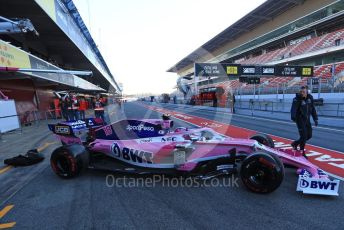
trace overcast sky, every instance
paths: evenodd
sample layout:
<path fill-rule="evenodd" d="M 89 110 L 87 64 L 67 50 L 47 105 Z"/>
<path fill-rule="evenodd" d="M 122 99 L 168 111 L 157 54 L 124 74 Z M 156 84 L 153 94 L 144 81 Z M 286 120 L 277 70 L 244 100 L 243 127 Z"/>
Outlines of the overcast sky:
<path fill-rule="evenodd" d="M 264 2 L 266 0 L 243 0 L 239 1 L 233 0 L 73 0 L 98 46 L 117 82 L 123 83 L 124 93 L 128 94 L 151 93 L 158 94 L 172 92 L 176 83 L 177 75 L 173 73 L 167 73 L 166 70 L 249 12 Z"/>

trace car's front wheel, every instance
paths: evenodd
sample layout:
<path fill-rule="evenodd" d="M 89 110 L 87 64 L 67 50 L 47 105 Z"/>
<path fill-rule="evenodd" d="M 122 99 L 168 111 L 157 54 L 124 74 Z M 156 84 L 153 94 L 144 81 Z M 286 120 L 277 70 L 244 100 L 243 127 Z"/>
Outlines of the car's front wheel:
<path fill-rule="evenodd" d="M 59 176 L 63 178 L 71 178 L 79 175 L 82 170 L 87 168 L 89 163 L 89 154 L 87 150 L 86 150 L 84 146 L 77 144 L 72 145 L 68 145 L 62 146 L 54 150 L 51 156 L 50 161 L 51 166 L 54 172 Z"/>
<path fill-rule="evenodd" d="M 278 157 L 262 152 L 258 152 L 251 155 L 244 159 L 242 163 L 240 172 L 241 178 L 245 186 L 250 190 L 257 193 L 268 193 L 272 192 L 278 188 L 281 184 L 283 180 L 284 176 L 284 168 L 282 163 Z"/>

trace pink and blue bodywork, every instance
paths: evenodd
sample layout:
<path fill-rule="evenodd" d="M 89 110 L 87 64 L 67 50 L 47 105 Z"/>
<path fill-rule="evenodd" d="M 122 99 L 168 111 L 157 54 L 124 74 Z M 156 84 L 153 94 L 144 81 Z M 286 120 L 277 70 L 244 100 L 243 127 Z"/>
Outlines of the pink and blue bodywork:
<path fill-rule="evenodd" d="M 244 158 L 249 155 L 259 151 L 275 155 L 286 165 L 295 167 L 298 175 L 297 191 L 309 194 L 334 195 L 338 195 L 339 180 L 331 180 L 325 172 L 302 156 L 301 152 L 290 150 L 286 150 L 271 148 L 256 141 L 251 139 L 241 139 L 228 137 L 220 134 L 209 128 L 200 128 L 190 129 L 182 127 L 174 129 L 172 132 L 173 120 L 149 119 L 141 119 L 123 120 L 107 125 L 103 125 L 93 119 L 71 123 L 66 122 L 54 125 L 49 125 L 50 131 L 51 129 L 64 144 L 85 144 L 90 151 L 100 153 L 124 163 L 141 168 L 169 170 L 175 170 L 178 172 L 192 172 L 197 166 L 201 162 L 231 157 L 231 153 L 235 152 L 234 166 L 237 158 Z"/>

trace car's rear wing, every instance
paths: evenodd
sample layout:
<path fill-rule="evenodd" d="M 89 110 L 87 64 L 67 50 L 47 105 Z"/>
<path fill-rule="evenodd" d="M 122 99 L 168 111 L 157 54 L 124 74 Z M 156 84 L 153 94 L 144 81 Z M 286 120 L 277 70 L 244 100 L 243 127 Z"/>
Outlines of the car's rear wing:
<path fill-rule="evenodd" d="M 56 124 L 48 124 L 49 130 L 51 130 L 54 134 L 64 136 L 78 136 L 78 134 L 82 131 L 87 130 L 90 128 L 97 128 L 103 126 L 104 124 L 103 120 L 99 118 L 87 118 L 89 119 L 74 121 L 67 122 L 63 122 Z"/>
<path fill-rule="evenodd" d="M 125 120 L 121 120 L 109 125 L 107 125 L 95 130 L 94 138 L 98 139 L 109 140 L 123 140 L 143 138 L 156 137 L 164 136 L 173 125 L 173 121 L 169 120 L 153 119 L 129 119 Z"/>
<path fill-rule="evenodd" d="M 53 133 L 57 135 L 68 136 L 74 136 L 73 130 L 69 125 L 63 124 L 48 124 L 49 130 L 53 132 Z"/>

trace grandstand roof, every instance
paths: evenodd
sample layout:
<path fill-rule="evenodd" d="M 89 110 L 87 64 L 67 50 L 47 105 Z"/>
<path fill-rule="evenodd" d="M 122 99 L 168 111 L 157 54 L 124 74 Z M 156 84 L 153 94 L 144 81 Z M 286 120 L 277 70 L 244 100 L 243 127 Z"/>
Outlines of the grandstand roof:
<path fill-rule="evenodd" d="M 200 47 L 184 58 L 172 67 L 166 71 L 171 72 L 176 72 L 181 69 L 193 63 L 198 59 L 203 56 L 221 47 L 225 43 L 230 41 L 255 28 L 265 22 L 271 20 L 287 10 L 303 3 L 305 0 L 267 0 L 262 4 L 233 24 Z"/>

